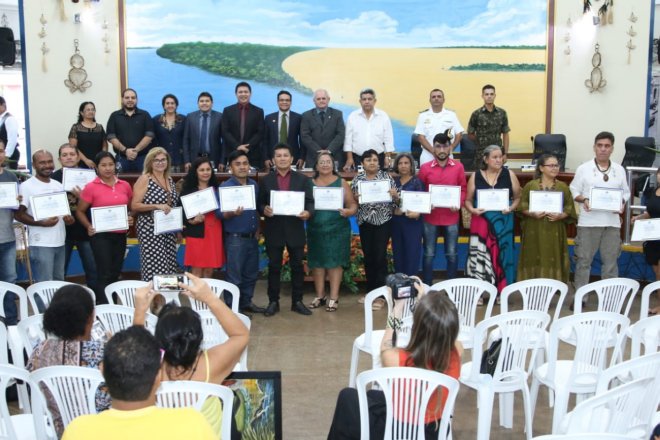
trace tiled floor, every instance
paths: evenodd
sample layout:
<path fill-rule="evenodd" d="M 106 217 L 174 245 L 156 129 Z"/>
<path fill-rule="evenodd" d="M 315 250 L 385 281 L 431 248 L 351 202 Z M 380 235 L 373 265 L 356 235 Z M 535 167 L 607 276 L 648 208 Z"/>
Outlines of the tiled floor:
<path fill-rule="evenodd" d="M 343 293 L 337 313 L 328 313 L 321 309 L 315 309 L 313 316 L 305 317 L 290 311 L 290 290 L 285 283 L 281 303 L 281 312 L 270 318 L 258 315 L 253 318 L 248 363 L 250 370 L 282 370 L 283 438 L 287 440 L 308 440 L 325 439 L 331 422 L 338 392 L 348 385 L 348 376 L 353 339 L 364 330 L 363 306 L 357 303 L 357 296 L 349 293 Z M 476 438 L 476 392 L 461 386 L 455 409 L 453 428 L 453 437 L 457 440 L 471 440 Z M 523 425 L 522 396 L 517 392 L 513 429 L 500 428 L 498 421 L 499 415 L 496 403 L 493 413 L 491 428 L 491 439 L 524 439 Z M 551 415 L 546 392 L 542 387 L 533 421 L 533 432 L 535 436 L 550 433 Z M 260 280 L 254 302 L 265 306 L 267 302 L 265 283 Z M 384 329 L 385 311 L 375 312 L 375 327 Z M 366 355 L 361 355 L 359 371 L 368 370 L 370 363 Z M 305 284 L 305 304 L 313 298 L 312 284 Z M 639 310 L 639 299 L 631 311 L 632 322 L 637 321 Z M 562 311 L 562 316 L 570 313 L 566 305 Z M 484 307 L 478 312 L 484 314 Z M 494 312 L 499 313 L 497 305 Z"/>

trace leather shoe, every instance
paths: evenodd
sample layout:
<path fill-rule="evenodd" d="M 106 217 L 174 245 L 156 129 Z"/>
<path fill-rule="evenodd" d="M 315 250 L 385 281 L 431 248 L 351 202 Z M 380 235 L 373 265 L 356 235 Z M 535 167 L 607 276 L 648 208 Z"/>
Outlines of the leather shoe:
<path fill-rule="evenodd" d="M 264 316 L 268 317 L 272 316 L 280 311 L 280 309 L 279 302 L 273 301 L 274 302 L 270 302 L 264 312 Z"/>
<path fill-rule="evenodd" d="M 240 312 L 243 313 L 247 312 L 250 313 L 265 313 L 266 309 L 267 308 L 260 307 L 254 304 L 255 303 L 250 303 L 245 306 L 241 308 L 240 307 Z"/>
<path fill-rule="evenodd" d="M 312 311 L 307 308 L 303 303 L 302 301 L 297 301 L 291 305 L 291 310 L 298 313 L 302 315 L 312 315 Z"/>

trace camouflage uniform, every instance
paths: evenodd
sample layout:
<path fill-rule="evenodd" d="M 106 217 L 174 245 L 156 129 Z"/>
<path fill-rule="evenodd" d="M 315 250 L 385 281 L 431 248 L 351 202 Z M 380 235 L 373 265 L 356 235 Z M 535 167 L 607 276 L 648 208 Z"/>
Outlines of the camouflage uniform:
<path fill-rule="evenodd" d="M 476 134 L 477 149 L 475 155 L 475 166 L 480 166 L 484 149 L 491 145 L 497 145 L 502 147 L 502 133 L 508 133 L 510 130 L 507 113 L 504 109 L 498 107 L 494 107 L 493 111 L 489 112 L 484 105 L 473 112 L 470 118 L 468 126 L 468 134 Z"/>

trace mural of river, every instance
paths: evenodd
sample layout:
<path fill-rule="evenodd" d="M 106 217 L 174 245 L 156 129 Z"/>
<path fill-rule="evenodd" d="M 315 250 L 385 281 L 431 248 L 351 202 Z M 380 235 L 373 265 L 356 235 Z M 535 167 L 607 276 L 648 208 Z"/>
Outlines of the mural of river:
<path fill-rule="evenodd" d="M 214 109 L 220 111 L 225 107 L 236 102 L 234 88 L 239 79 L 226 77 L 210 73 L 198 68 L 175 63 L 158 56 L 155 48 L 141 49 L 132 49 L 128 48 L 128 85 L 138 91 L 139 107 L 149 111 L 152 115 L 162 112 L 161 101 L 163 94 L 174 93 L 179 100 L 179 113 L 186 114 L 197 109 L 196 100 L 200 91 L 209 91 L 214 96 Z M 249 80 L 252 88 L 252 103 L 264 109 L 265 114 L 277 111 L 276 96 L 281 88 Z M 396 151 L 410 151 L 410 137 L 414 128 L 392 119 Z M 291 91 L 293 97 L 292 110 L 301 113 L 313 107 L 312 95 Z M 349 113 L 358 108 L 331 102 L 331 106 L 342 111 L 346 120 Z"/>

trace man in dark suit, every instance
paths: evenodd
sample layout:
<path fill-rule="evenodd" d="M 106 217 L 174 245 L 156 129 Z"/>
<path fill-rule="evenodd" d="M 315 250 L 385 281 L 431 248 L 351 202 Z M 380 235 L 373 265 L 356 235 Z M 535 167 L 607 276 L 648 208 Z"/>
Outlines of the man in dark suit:
<path fill-rule="evenodd" d="M 320 89 L 315 91 L 313 100 L 315 104 L 315 108 L 307 111 L 302 115 L 301 128 L 301 140 L 305 163 L 307 167 L 311 167 L 316 163 L 316 159 L 319 151 L 327 150 L 331 152 L 336 162 L 338 162 L 340 169 L 344 162 L 343 149 L 345 130 L 342 111 L 337 110 L 329 107 L 330 97 L 326 90 Z"/>
<path fill-rule="evenodd" d="M 258 168 L 263 162 L 261 155 L 262 142 L 264 129 L 264 113 L 262 109 L 250 103 L 251 91 L 251 86 L 246 82 L 239 82 L 235 88 L 235 92 L 238 103 L 224 108 L 222 116 L 222 135 L 225 151 L 225 157 L 235 150 L 239 149 L 248 153 L 249 163 Z"/>
<path fill-rule="evenodd" d="M 292 99 L 290 92 L 283 90 L 277 94 L 277 99 L 279 111 L 267 115 L 264 120 L 265 132 L 263 143 L 262 153 L 264 160 L 265 169 L 268 170 L 273 166 L 272 160 L 273 156 L 273 147 L 279 143 L 285 143 L 289 145 L 293 151 L 294 161 L 298 169 L 302 168 L 304 163 L 304 158 L 302 157 L 299 139 L 300 135 L 301 115 L 290 110 Z"/>
<path fill-rule="evenodd" d="M 198 106 L 199 110 L 188 114 L 184 125 L 183 152 L 186 173 L 195 159 L 201 156 L 209 156 L 217 168 L 221 171 L 224 169 L 224 153 L 222 147 L 221 127 L 222 119 L 222 113 L 212 110 L 213 103 L 213 99 L 211 94 L 207 92 L 201 92 L 198 97 Z"/>
<path fill-rule="evenodd" d="M 306 240 L 304 223 L 314 214 L 313 186 L 309 178 L 292 170 L 293 155 L 290 146 L 280 143 L 275 145 L 273 159 L 276 172 L 267 174 L 260 182 L 260 188 L 258 202 L 259 211 L 265 216 L 264 229 L 266 251 L 269 259 L 268 268 L 268 289 L 269 303 L 265 312 L 265 316 L 271 316 L 279 312 L 280 280 L 283 252 L 286 245 L 289 256 L 289 262 L 291 269 L 292 299 L 291 310 L 304 315 L 309 315 L 313 313 L 302 303 L 304 275 L 302 262 Z M 276 215 L 270 205 L 271 191 L 293 191 L 304 192 L 304 208 L 297 216 L 287 215 Z"/>

